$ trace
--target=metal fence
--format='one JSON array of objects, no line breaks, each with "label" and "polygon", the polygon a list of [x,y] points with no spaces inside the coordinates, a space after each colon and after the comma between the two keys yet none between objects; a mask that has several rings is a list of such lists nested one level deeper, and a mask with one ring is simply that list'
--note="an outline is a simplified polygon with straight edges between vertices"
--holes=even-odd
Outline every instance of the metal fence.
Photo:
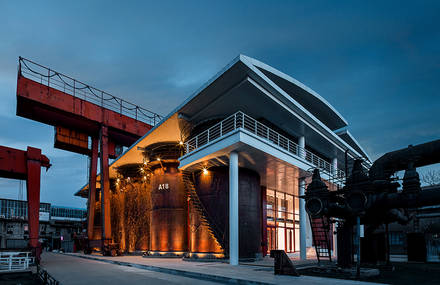
[{"label": "metal fence", "polygon": [[33,263],[34,262],[34,258],[32,257],[30,252],[0,252],[0,272],[8,272],[28,270],[29,269],[29,265]]},{"label": "metal fence", "polygon": [[37,266],[37,273],[38,277],[42,283],[42,284],[47,285],[60,285],[60,282],[58,281],[48,273],[45,269],[38,265]]},{"label": "metal fence", "polygon": [[19,57],[19,74],[27,78],[35,81],[73,96],[95,104],[99,106],[154,126],[161,121],[163,117],[153,112],[103,91],[70,77],[34,62],[25,58]]},{"label": "metal fence", "polygon": [[240,111],[230,116],[201,133],[185,142],[186,154],[190,153],[199,148],[237,129],[244,129],[287,151],[291,154],[297,157],[305,160],[330,175],[340,178],[345,177],[345,171],[338,169],[334,169],[332,164],[309,151],[301,147],[296,143],[256,120]]}]

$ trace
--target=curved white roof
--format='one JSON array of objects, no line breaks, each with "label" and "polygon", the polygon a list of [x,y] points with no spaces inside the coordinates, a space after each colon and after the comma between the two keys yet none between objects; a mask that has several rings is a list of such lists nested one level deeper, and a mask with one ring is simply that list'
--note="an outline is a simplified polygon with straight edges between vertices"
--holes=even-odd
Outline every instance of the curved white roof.
[{"label": "curved white roof", "polygon": [[296,101],[323,123],[331,130],[335,130],[348,126],[347,122],[337,110],[327,101],[316,92],[304,84],[290,76],[262,62],[244,55],[240,55],[240,59],[255,66],[268,77],[271,81],[282,89]]}]

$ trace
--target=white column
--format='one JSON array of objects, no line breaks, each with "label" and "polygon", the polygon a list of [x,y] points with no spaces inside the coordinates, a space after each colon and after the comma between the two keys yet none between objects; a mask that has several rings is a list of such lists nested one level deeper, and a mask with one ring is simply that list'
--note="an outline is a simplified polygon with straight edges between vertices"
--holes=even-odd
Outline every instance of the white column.
[{"label": "white column", "polygon": [[332,174],[335,178],[337,176],[338,162],[338,160],[335,156],[332,160]]},{"label": "white column", "polygon": [[[305,200],[300,198],[299,200],[299,204],[300,226],[300,256],[301,260],[305,260],[307,259],[306,250],[307,250],[306,243],[306,225],[307,227],[306,219]],[[299,182],[299,195],[302,196],[305,194],[305,179],[300,177]]]},{"label": "white column", "polygon": [[306,137],[302,136],[300,138],[299,136],[298,144],[300,148],[299,155],[300,157],[305,159],[306,155],[305,150],[305,138]]},{"label": "white column", "polygon": [[239,257],[239,190],[238,184],[239,186],[238,177],[239,173],[238,164],[238,153],[231,151],[229,159],[229,256],[231,265],[238,265]]}]

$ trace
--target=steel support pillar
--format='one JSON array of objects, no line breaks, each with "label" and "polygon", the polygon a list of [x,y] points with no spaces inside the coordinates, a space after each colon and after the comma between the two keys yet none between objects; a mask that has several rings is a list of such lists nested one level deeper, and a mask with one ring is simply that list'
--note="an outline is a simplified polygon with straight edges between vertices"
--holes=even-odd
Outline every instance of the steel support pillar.
[{"label": "steel support pillar", "polygon": [[40,257],[41,249],[39,241],[39,220],[40,198],[40,187],[41,165],[41,150],[36,148],[28,147],[27,150],[27,178],[26,183],[27,189],[28,211],[29,239],[29,245],[35,253],[36,258],[39,262]]},{"label": "steel support pillar", "polygon": [[234,152],[231,152],[229,158],[229,260],[231,265],[238,265],[239,261],[239,178],[238,157],[238,153]]},{"label": "steel support pillar", "polygon": [[[306,260],[307,258],[306,236],[306,224],[307,226],[306,219],[305,200],[303,199],[299,199],[299,204],[300,226],[300,256],[301,260]],[[305,179],[300,177],[299,182],[299,195],[302,196],[305,194]]]},{"label": "steel support pillar", "polygon": [[335,179],[337,176],[338,163],[338,159],[336,157],[332,159],[332,171],[331,171],[333,176],[334,176]]},{"label": "steel support pillar", "polygon": [[102,239],[104,240],[111,239],[111,234],[110,211],[110,194],[109,175],[108,152],[108,129],[106,126],[102,126],[100,132],[100,144],[101,158],[100,163],[101,169],[101,184],[101,204],[102,226]]},{"label": "steel support pillar", "polygon": [[92,137],[92,150],[90,163],[89,176],[89,182],[88,205],[88,217],[87,233],[89,241],[94,239],[94,219],[95,215],[96,195],[96,183],[97,169],[98,153],[99,139],[95,137]]},{"label": "steel support pillar", "polygon": [[305,138],[304,136],[300,136],[298,141],[298,145],[300,149],[299,150],[299,156],[304,159],[306,158],[305,145]]}]

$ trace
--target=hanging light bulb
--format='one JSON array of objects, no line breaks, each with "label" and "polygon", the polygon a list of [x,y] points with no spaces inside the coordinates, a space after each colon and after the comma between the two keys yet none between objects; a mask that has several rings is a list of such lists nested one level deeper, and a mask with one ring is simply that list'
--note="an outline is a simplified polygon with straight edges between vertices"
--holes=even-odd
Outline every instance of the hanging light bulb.
[{"label": "hanging light bulb", "polygon": [[203,168],[203,173],[204,175],[208,174],[208,170],[205,168]]}]

